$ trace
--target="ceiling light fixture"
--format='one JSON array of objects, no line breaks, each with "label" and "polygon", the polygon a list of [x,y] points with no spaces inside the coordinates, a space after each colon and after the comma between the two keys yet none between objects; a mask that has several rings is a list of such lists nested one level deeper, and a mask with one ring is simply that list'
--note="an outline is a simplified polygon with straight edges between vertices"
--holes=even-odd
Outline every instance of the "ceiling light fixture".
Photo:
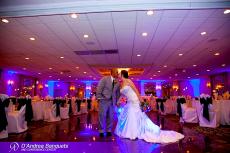
[{"label": "ceiling light fixture", "polygon": [[140,57],[142,55],[138,54],[137,53],[137,57]]},{"label": "ceiling light fixture", "polygon": [[86,34],[85,33],[83,37],[86,38],[88,38],[90,36]]},{"label": "ceiling light fixture", "polygon": [[196,75],[198,76],[200,74],[197,73]]},{"label": "ceiling light fixture", "polygon": [[167,68],[167,65],[164,65],[165,68]]},{"label": "ceiling light fixture", "polygon": [[224,12],[224,14],[229,14],[230,13],[230,9],[226,9]]},{"label": "ceiling light fixture", "polygon": [[194,64],[193,67],[194,67],[198,66]]},{"label": "ceiling light fixture", "polygon": [[50,70],[52,70],[51,66],[49,69]]},{"label": "ceiling light fixture", "polygon": [[85,74],[88,72],[83,72]]},{"label": "ceiling light fixture", "polygon": [[76,69],[79,69],[79,67],[76,67]]},{"label": "ceiling light fixture", "polygon": [[182,56],[184,55],[181,53],[177,55]]},{"label": "ceiling light fixture", "polygon": [[221,54],[218,52],[213,55],[218,56]]},{"label": "ceiling light fixture", "polygon": [[209,69],[205,70],[209,72],[210,70]]},{"label": "ceiling light fixture", "polygon": [[223,67],[224,67],[227,65],[225,64],[220,65]]},{"label": "ceiling light fixture", "polygon": [[48,76],[51,78],[53,76]]},{"label": "ceiling light fixture", "polygon": [[142,35],[143,37],[144,35],[144,37],[148,35],[148,33],[147,32],[143,32]]},{"label": "ceiling light fixture", "polygon": [[70,17],[76,19],[78,16],[76,13],[73,13],[69,16],[72,16]]},{"label": "ceiling light fixture", "polygon": [[162,71],[159,70],[156,72],[160,73]]},{"label": "ceiling light fixture", "polygon": [[72,77],[70,76],[69,76],[70,78]]},{"label": "ceiling light fixture", "polygon": [[192,77],[187,77],[189,79]]},{"label": "ceiling light fixture", "polygon": [[26,70],[25,66],[23,69],[24,70]]},{"label": "ceiling light fixture", "polygon": [[9,20],[5,19],[0,20],[5,23],[9,23]]},{"label": "ceiling light fixture", "polygon": [[206,32],[202,32],[200,33],[202,36],[208,34]]},{"label": "ceiling light fixture", "polygon": [[41,75],[40,71],[38,74]]},{"label": "ceiling light fixture", "polygon": [[151,16],[151,14],[152,16],[154,12],[152,10],[148,10],[150,11],[147,11],[147,15]]},{"label": "ceiling light fixture", "polygon": [[36,39],[33,37],[28,38],[32,41],[34,41]]},{"label": "ceiling light fixture", "polygon": [[31,59],[27,57],[24,59],[28,60]]},{"label": "ceiling light fixture", "polygon": [[62,57],[64,56],[60,57],[62,59],[65,57]]}]

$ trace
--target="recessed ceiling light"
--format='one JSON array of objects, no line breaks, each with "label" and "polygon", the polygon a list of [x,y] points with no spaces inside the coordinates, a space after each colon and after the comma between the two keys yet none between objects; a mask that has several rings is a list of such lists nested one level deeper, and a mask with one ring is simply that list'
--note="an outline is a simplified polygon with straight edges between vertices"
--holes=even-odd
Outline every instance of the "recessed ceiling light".
[{"label": "recessed ceiling light", "polygon": [[221,54],[218,52],[213,55],[218,56]]},{"label": "recessed ceiling light", "polygon": [[69,77],[71,77],[70,75]]},{"label": "recessed ceiling light", "polygon": [[86,38],[90,37],[86,34],[82,37]]},{"label": "recessed ceiling light", "polygon": [[76,67],[76,69],[79,69],[79,67]]},{"label": "recessed ceiling light", "polygon": [[197,73],[196,75],[198,76],[200,74]]},{"label": "recessed ceiling light", "polygon": [[178,74],[175,74],[175,76],[178,76]]},{"label": "recessed ceiling light", "polygon": [[60,81],[60,79],[57,80]]},{"label": "recessed ceiling light", "polygon": [[202,35],[206,35],[208,33],[204,32],[199,33]]},{"label": "recessed ceiling light", "polygon": [[60,57],[62,59],[65,57],[62,57],[64,56]]},{"label": "recessed ceiling light", "polygon": [[182,56],[184,55],[181,53],[177,55]]},{"label": "recessed ceiling light", "polygon": [[9,20],[5,19],[0,20],[5,23],[9,23]]},{"label": "recessed ceiling light", "polygon": [[83,72],[85,74],[88,72]]},{"label": "recessed ceiling light", "polygon": [[78,80],[78,78],[74,79],[77,80]]},{"label": "recessed ceiling light", "polygon": [[23,69],[24,70],[26,70],[25,66]]},{"label": "recessed ceiling light", "polygon": [[156,77],[154,76],[158,76],[154,74],[153,76]]},{"label": "recessed ceiling light", "polygon": [[223,67],[224,67],[227,65],[225,64],[220,65]]},{"label": "recessed ceiling light", "polygon": [[209,72],[210,70],[209,69],[205,70]]},{"label": "recessed ceiling light", "polygon": [[181,71],[185,73],[187,71],[185,69]]},{"label": "recessed ceiling light", "polygon": [[154,79],[152,77],[149,79]]},{"label": "recessed ceiling light", "polygon": [[36,39],[33,37],[28,38],[32,41],[34,41]]},{"label": "recessed ceiling light", "polygon": [[51,78],[53,76],[48,76]]},{"label": "recessed ceiling light", "polygon": [[192,77],[187,77],[189,79]]},{"label": "recessed ceiling light", "polygon": [[49,69],[50,70],[52,70],[51,66]]},{"label": "recessed ceiling light", "polygon": [[60,72],[60,74],[63,74],[63,72]]},{"label": "recessed ceiling light", "polygon": [[159,70],[156,72],[160,73],[162,71]]},{"label": "recessed ceiling light", "polygon": [[41,75],[40,71],[38,74]]},{"label": "recessed ceiling light", "polygon": [[142,55],[138,54],[136,55],[139,57]]},{"label": "recessed ceiling light", "polygon": [[173,78],[171,77],[170,75],[169,79]]},{"label": "recessed ceiling light", "polygon": [[164,65],[165,69],[167,66],[168,65]]},{"label": "recessed ceiling light", "polygon": [[230,9],[226,9],[224,12],[224,14],[229,14],[230,13]]},{"label": "recessed ceiling light", "polygon": [[70,17],[76,19],[78,16],[76,13],[73,13],[69,16],[72,16]]},{"label": "recessed ceiling light", "polygon": [[27,57],[24,59],[28,60],[31,59]]},{"label": "recessed ceiling light", "polygon": [[152,16],[154,12],[152,10],[148,10],[150,11],[147,11],[147,15],[151,16],[151,14]]},{"label": "recessed ceiling light", "polygon": [[142,35],[143,36],[147,36],[148,35],[147,32],[143,32]]},{"label": "recessed ceiling light", "polygon": [[194,64],[193,67],[194,67],[198,66]]}]

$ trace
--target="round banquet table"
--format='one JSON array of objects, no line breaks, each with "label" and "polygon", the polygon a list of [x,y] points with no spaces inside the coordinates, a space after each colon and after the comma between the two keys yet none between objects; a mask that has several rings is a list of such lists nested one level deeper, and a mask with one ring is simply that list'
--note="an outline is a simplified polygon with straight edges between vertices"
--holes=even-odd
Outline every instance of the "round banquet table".
[{"label": "round banquet table", "polygon": [[230,100],[214,100],[213,103],[214,108],[218,109],[220,112],[220,124],[225,125],[230,125]]}]

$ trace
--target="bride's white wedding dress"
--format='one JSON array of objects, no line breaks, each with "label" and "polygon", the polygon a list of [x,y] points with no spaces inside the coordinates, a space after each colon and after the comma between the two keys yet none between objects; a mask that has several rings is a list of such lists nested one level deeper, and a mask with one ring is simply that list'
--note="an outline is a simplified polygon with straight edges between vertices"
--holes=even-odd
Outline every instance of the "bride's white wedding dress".
[{"label": "bride's white wedding dress", "polygon": [[136,94],[133,89],[129,86],[125,86],[121,89],[120,93],[127,97],[127,103],[122,110],[119,116],[118,117],[118,122],[115,130],[115,134],[123,138],[136,139],[136,138],[146,140],[144,141],[155,143],[166,143],[175,142],[179,140],[180,139],[184,138],[184,135],[174,131],[171,131],[161,130],[159,126],[155,125],[141,109],[140,107],[139,100]]}]

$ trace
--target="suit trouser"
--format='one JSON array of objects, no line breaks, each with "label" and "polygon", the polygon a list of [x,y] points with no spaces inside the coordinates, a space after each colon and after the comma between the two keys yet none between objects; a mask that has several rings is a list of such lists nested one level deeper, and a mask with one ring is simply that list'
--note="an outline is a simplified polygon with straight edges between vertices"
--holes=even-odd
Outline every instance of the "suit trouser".
[{"label": "suit trouser", "polygon": [[104,125],[107,125],[105,126],[106,132],[111,132],[113,124],[113,113],[114,111],[113,104],[112,100],[100,100],[99,105],[99,132],[104,132]]}]

